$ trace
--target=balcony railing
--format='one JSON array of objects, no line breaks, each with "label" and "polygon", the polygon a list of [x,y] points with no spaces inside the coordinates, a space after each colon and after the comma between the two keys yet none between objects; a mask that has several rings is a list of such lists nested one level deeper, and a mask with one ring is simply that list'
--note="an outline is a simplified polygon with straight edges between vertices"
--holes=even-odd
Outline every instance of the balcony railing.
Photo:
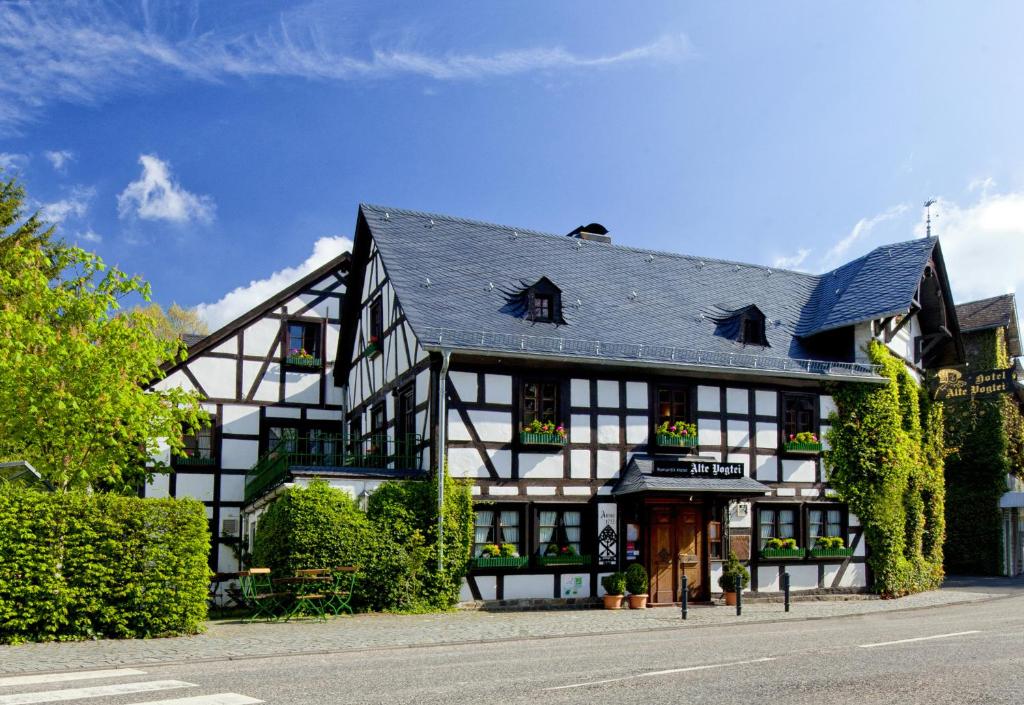
[{"label": "balcony railing", "polygon": [[383,435],[371,434],[356,440],[347,440],[340,434],[323,434],[312,438],[292,438],[283,440],[261,458],[246,474],[245,487],[245,502],[250,501],[282,482],[293,468],[301,467],[348,468],[372,468],[402,470],[421,470],[421,453],[422,437],[417,434],[410,434],[396,440]]}]

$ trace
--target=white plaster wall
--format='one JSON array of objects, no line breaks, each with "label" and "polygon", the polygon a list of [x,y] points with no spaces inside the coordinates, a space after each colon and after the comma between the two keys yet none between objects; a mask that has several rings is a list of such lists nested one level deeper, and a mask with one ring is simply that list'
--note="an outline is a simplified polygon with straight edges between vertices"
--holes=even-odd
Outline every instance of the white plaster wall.
[{"label": "white plaster wall", "polygon": [[786,570],[790,575],[790,584],[792,590],[808,590],[817,589],[818,585],[818,569],[816,565],[787,565]]},{"label": "white plaster wall", "polygon": [[312,420],[335,421],[341,422],[342,418],[340,410],[320,409],[311,408],[307,410],[306,418]]},{"label": "white plaster wall", "polygon": [[165,391],[172,388],[180,388],[186,391],[195,391],[195,387],[187,377],[179,369],[162,380],[153,385],[153,388],[160,391]]},{"label": "white plaster wall", "polygon": [[449,371],[449,378],[453,384],[460,398],[464,402],[473,403],[477,401],[477,395],[478,389],[476,373],[456,371]]},{"label": "white plaster wall", "polygon": [[570,385],[571,406],[576,407],[588,407],[591,405],[590,400],[590,385],[589,380],[583,379],[572,379]]},{"label": "white plaster wall", "polygon": [[232,360],[199,356],[189,361],[188,367],[191,372],[210,398],[235,398],[235,388],[236,362]]},{"label": "white plaster wall", "polygon": [[279,386],[281,371],[281,366],[277,363],[271,363],[267,368],[254,395],[254,400],[261,402],[277,402],[279,399]]},{"label": "white plaster wall", "polygon": [[489,477],[488,472],[480,455],[475,448],[449,448],[447,452],[449,471],[453,477]]},{"label": "white plaster wall", "polygon": [[732,454],[728,456],[728,462],[740,464],[742,465],[746,476],[751,476],[750,467],[750,459],[748,454]]},{"label": "white plaster wall", "polygon": [[626,443],[633,445],[646,444],[648,441],[648,418],[645,416],[628,416],[626,419]]},{"label": "white plaster wall", "polygon": [[238,353],[238,339],[237,335],[232,335],[232,336],[212,349],[212,352],[235,355]]},{"label": "white plaster wall", "polygon": [[165,474],[160,474],[154,476],[147,485],[145,493],[145,497],[160,498],[165,498],[169,497],[169,476]]},{"label": "white plaster wall", "polygon": [[730,448],[743,447],[749,447],[750,443],[749,426],[749,422],[745,420],[739,420],[729,419],[727,422],[727,443]]},{"label": "white plaster wall", "polygon": [[547,598],[552,598],[554,593],[554,577],[550,575],[507,575],[504,579],[504,599]]},{"label": "white plaster wall", "polygon": [[718,387],[710,386],[698,386],[697,395],[698,411],[713,412],[720,412],[720,391]]},{"label": "white plaster wall", "polygon": [[571,478],[588,479],[591,477],[591,462],[590,451],[585,449],[573,449],[570,456],[571,472]]},{"label": "white plaster wall", "polygon": [[320,404],[320,374],[300,372],[287,372],[285,379],[285,400],[292,403]]},{"label": "white plaster wall", "polygon": [[620,456],[618,451],[611,451],[599,450],[597,453],[597,463],[596,474],[598,478],[613,478],[618,477],[621,468],[620,461]]},{"label": "white plaster wall", "polygon": [[485,400],[487,403],[502,404],[512,404],[512,380],[510,376],[506,375],[485,374]]},{"label": "white plaster wall", "polygon": [[729,525],[733,528],[750,528],[752,525],[752,514],[750,502],[737,502],[731,505],[729,512]]},{"label": "white plaster wall", "polygon": [[645,382],[626,382],[626,396],[627,408],[632,409],[647,409],[649,405],[648,386]]},{"label": "white plaster wall", "polygon": [[778,570],[777,566],[765,566],[763,567],[758,567],[757,572],[758,592],[776,592],[781,590]]},{"label": "white plaster wall", "polygon": [[597,407],[619,408],[619,383],[615,381],[599,380],[597,383]]},{"label": "white plaster wall", "polygon": [[245,476],[241,475],[221,475],[221,502],[241,502],[244,498],[244,492]]},{"label": "white plaster wall", "polygon": [[213,500],[214,476],[207,474],[189,474],[179,473],[176,478],[176,497],[192,497],[202,501],[209,502]]},{"label": "white plaster wall", "polygon": [[698,419],[697,423],[698,427],[698,440],[701,445],[709,445],[716,446],[720,445],[722,439],[720,422],[716,419]]},{"label": "white plaster wall", "polygon": [[749,407],[747,390],[743,389],[738,389],[730,388],[726,390],[726,409],[728,414],[747,414]]},{"label": "white plaster wall", "polygon": [[573,443],[589,443],[591,440],[590,415],[574,415],[570,416],[570,438]]},{"label": "white plaster wall", "polygon": [[224,433],[258,435],[260,431],[259,424],[259,407],[224,404],[222,411],[222,429]]},{"label": "white plaster wall", "polygon": [[256,321],[244,330],[244,346],[246,354],[262,357],[267,357],[271,352],[271,347],[277,339],[281,331],[281,323],[277,320],[264,318]]},{"label": "white plaster wall", "polygon": [[597,437],[598,443],[619,444],[619,433],[620,429],[619,422],[619,417],[608,415],[599,415],[597,421]]},{"label": "white plaster wall", "polygon": [[850,564],[843,576],[840,582],[840,587],[867,587],[866,572],[866,568],[865,564]]},{"label": "white plaster wall", "polygon": [[824,567],[824,578],[823,583],[826,588],[832,587],[836,577],[838,575],[840,564],[826,564]]},{"label": "white plaster wall", "polygon": [[782,478],[784,482],[815,482],[816,466],[817,461],[814,459],[798,460],[792,459],[782,459]]},{"label": "white plaster wall", "polygon": [[265,415],[269,418],[283,418],[296,419],[301,418],[301,409],[294,407],[285,407],[265,406]]},{"label": "white plaster wall", "polygon": [[[482,600],[497,600],[497,595],[496,590],[497,580],[495,576],[478,576],[475,578]],[[464,578],[460,592],[460,602],[472,602],[474,599],[467,583]]]},{"label": "white plaster wall", "polygon": [[512,416],[510,412],[471,410],[468,414],[471,422],[481,440],[485,442],[510,442],[512,438]]},{"label": "white plaster wall", "polygon": [[763,416],[777,416],[777,393],[773,391],[763,390],[757,390],[755,393],[755,414]]},{"label": "white plaster wall", "polygon": [[231,439],[221,439],[221,467],[228,469],[249,469],[257,462],[259,450],[258,440]]},{"label": "white plaster wall", "polygon": [[775,456],[758,456],[757,460],[756,477],[755,479],[759,481],[777,482],[778,478],[778,458]]},{"label": "white plaster wall", "polygon": [[536,454],[532,453],[520,453],[519,458],[519,476],[526,479],[549,478],[562,478],[564,474],[563,469],[563,457],[561,453]]}]

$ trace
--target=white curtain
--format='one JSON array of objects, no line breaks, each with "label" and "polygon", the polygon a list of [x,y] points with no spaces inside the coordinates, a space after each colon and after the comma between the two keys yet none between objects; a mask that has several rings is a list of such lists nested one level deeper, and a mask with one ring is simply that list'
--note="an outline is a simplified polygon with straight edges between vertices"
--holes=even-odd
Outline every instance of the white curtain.
[{"label": "white curtain", "polygon": [[483,544],[491,543],[490,538],[492,527],[494,513],[491,511],[476,511],[476,517],[475,536],[474,541],[475,545],[475,555],[479,555]]},{"label": "white curtain", "polygon": [[557,518],[557,512],[551,511],[541,511],[539,514],[539,544],[540,552],[543,553],[547,549],[547,545],[552,542]]},{"label": "white curtain", "polygon": [[518,546],[519,540],[519,513],[516,511],[502,511],[500,515],[501,539],[503,543],[509,543]]},{"label": "white curtain", "polygon": [[840,510],[828,510],[828,519],[827,536],[838,537],[842,536],[841,514]]},{"label": "white curtain", "polygon": [[822,536],[823,520],[823,512],[820,510],[811,510],[809,513],[809,533],[810,545],[813,547],[817,537]]},{"label": "white curtain", "polygon": [[774,537],[774,511],[763,508],[760,513],[760,529],[761,547],[764,548],[767,540]]},{"label": "white curtain", "polygon": [[794,529],[794,514],[793,510],[780,510],[779,515],[779,538],[792,538],[795,536]]},{"label": "white curtain", "polygon": [[563,513],[563,524],[565,531],[567,540],[578,552],[581,532],[581,513],[577,511],[567,511]]}]

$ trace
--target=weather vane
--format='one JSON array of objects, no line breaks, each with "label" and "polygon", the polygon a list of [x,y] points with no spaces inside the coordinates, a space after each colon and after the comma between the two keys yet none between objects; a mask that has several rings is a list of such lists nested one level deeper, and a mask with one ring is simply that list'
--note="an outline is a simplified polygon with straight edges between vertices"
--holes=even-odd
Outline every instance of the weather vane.
[{"label": "weather vane", "polygon": [[936,203],[936,199],[930,198],[924,202],[924,206],[926,210],[926,236],[930,238],[931,236],[931,222],[930,207]]}]

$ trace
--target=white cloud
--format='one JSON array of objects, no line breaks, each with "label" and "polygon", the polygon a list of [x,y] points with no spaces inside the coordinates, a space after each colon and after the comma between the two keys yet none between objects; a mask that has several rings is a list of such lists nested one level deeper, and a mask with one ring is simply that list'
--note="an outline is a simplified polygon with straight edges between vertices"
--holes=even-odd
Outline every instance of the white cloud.
[{"label": "white cloud", "polygon": [[848,252],[854,244],[863,239],[871,233],[873,229],[883,222],[895,219],[907,212],[909,207],[905,204],[900,204],[890,208],[883,212],[869,218],[863,218],[858,221],[847,235],[835,244],[826,254],[823,260],[824,269],[830,269],[850,259]]},{"label": "white cloud", "polygon": [[[0,169],[7,171],[13,171],[22,169],[28,164],[28,156],[24,154],[14,153],[0,152]],[[0,118],[0,124],[2,124],[2,118]]]},{"label": "white cloud", "polygon": [[143,169],[139,179],[130,183],[118,197],[118,209],[120,217],[136,216],[145,220],[163,220],[176,223],[187,223],[193,221],[208,223],[213,220],[215,209],[214,201],[209,196],[192,194],[183,188],[172,179],[169,163],[162,161],[156,155],[143,155],[138,159]]},{"label": "white cloud", "polygon": [[[1024,261],[1024,192],[992,193],[983,188],[974,203],[963,205],[939,197],[932,207],[932,233],[939,238],[955,298],[960,302],[1011,292],[1024,288],[1024,269],[1019,264]],[[914,230],[919,237],[924,235],[925,227],[923,217]]]},{"label": "white cloud", "polygon": [[44,151],[44,156],[50,163],[55,171],[60,173],[64,173],[69,162],[73,160],[75,156],[74,153],[68,150],[58,150],[54,151]]},{"label": "white cloud", "polygon": [[347,237],[336,236],[319,238],[315,243],[311,255],[299,265],[283,269],[272,274],[264,279],[251,281],[248,285],[239,287],[231,291],[216,302],[199,304],[196,308],[199,316],[215,329],[236,318],[337,256],[346,251],[351,251],[352,241]]},{"label": "white cloud", "polygon": [[786,269],[798,269],[807,258],[811,251],[809,248],[799,248],[796,253],[786,256],[777,256],[773,261],[772,267]]},{"label": "white cloud", "polygon": [[96,193],[93,187],[75,186],[67,197],[56,201],[41,204],[39,208],[41,217],[44,221],[55,224],[59,224],[71,218],[82,218],[87,214],[90,204]]},{"label": "white cloud", "polygon": [[603,54],[581,55],[561,47],[526,47],[483,54],[468,52],[429,53],[404,41],[383,45],[379,40],[362,52],[337,45],[343,33],[324,29],[316,10],[305,6],[280,15],[273,26],[254,33],[239,27],[205,27],[196,7],[192,12],[159,12],[144,3],[138,12],[102,3],[80,4],[0,3],[0,65],[18,66],[18,71],[8,73],[0,84],[0,130],[15,131],[54,101],[93,105],[122,90],[152,90],[169,78],[215,82],[231,78],[279,76],[329,81],[372,80],[412,75],[443,82],[559,70],[598,69],[620,64],[677,61],[692,55],[692,47],[686,35],[666,35],[640,46]]},{"label": "white cloud", "polygon": [[80,241],[96,244],[102,242],[102,237],[90,227],[86,231],[77,233],[76,236]]}]

